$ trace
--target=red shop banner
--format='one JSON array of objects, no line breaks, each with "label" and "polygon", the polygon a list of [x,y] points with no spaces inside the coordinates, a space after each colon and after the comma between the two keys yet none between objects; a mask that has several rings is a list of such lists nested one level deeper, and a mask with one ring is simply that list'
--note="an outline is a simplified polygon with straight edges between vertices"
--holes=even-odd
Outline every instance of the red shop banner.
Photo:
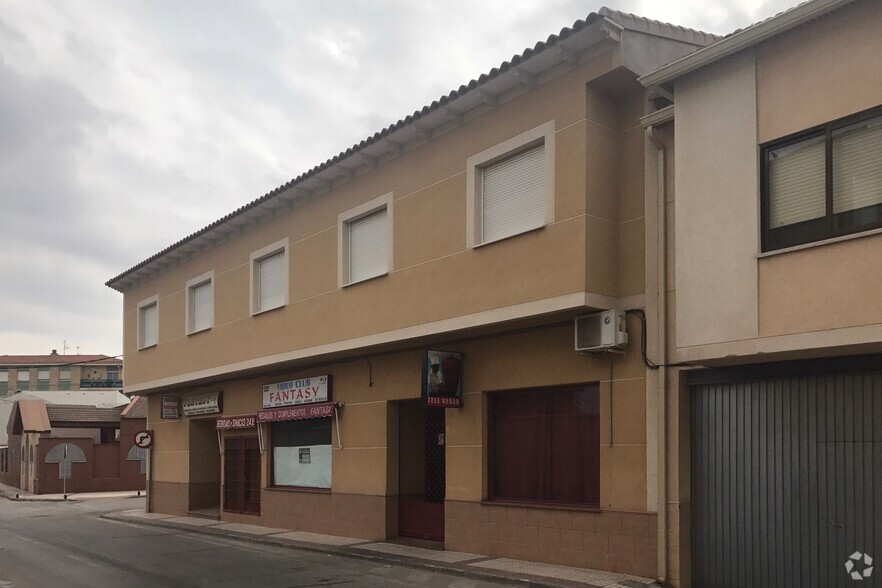
[{"label": "red shop banner", "polygon": [[335,402],[327,402],[307,405],[283,407],[259,410],[257,414],[257,420],[259,423],[268,422],[330,417],[334,415]]}]

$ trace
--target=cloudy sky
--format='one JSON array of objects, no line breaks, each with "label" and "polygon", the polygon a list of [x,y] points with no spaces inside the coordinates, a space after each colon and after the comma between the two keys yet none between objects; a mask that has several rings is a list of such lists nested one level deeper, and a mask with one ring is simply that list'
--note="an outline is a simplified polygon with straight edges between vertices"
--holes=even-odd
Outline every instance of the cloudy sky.
[{"label": "cloudy sky", "polygon": [[[412,0],[332,1],[66,1],[0,0],[0,331],[0,354],[46,353],[67,343],[70,352],[121,354],[121,295],[104,286],[104,282],[168,245],[303,172],[598,9],[603,4],[595,0],[453,0],[422,2]],[[726,33],[786,9],[794,0],[608,0],[612,8],[711,32]]]}]

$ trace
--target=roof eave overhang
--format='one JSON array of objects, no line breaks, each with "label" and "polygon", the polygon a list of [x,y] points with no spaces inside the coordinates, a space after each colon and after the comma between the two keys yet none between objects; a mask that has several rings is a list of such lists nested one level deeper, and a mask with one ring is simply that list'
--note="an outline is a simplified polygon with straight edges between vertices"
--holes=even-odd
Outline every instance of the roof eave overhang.
[{"label": "roof eave overhang", "polygon": [[769,19],[740,31],[639,78],[640,82],[646,87],[663,86],[686,74],[696,70],[813,20],[853,2],[855,0],[812,0]]}]

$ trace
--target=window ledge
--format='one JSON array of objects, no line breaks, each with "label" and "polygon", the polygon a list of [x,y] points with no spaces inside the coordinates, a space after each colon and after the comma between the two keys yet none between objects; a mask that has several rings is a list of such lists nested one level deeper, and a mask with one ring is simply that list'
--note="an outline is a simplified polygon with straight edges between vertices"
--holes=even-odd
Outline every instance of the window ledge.
[{"label": "window ledge", "polygon": [[186,336],[190,336],[212,330],[212,326],[210,326],[197,330],[189,331]]},{"label": "window ledge", "polygon": [[380,278],[389,275],[388,271],[372,276],[363,278],[359,280],[350,282],[342,285],[341,287],[345,289],[345,288]]},{"label": "window ledge", "polygon": [[260,315],[276,310],[287,307],[286,303],[281,305],[275,306],[270,308],[254,311],[251,313],[251,317]]},{"label": "window ledge", "polygon": [[152,344],[139,347],[138,348],[137,350],[140,351],[148,349],[155,348],[156,347],[158,343],[154,343]]},{"label": "window ledge", "polygon": [[761,252],[757,255],[757,259],[761,259],[774,256],[822,246],[857,239],[878,235],[882,233],[882,228],[877,228],[866,231],[845,235],[808,243],[793,246],[766,252]]},{"label": "window ledge", "polygon": [[524,230],[519,232],[504,236],[491,240],[487,241],[483,241],[479,243],[475,243],[471,248],[476,249],[515,237],[540,230],[546,227],[548,224],[543,224],[538,226]]},{"label": "window ledge", "polygon": [[292,486],[268,486],[263,490],[294,493],[308,493],[327,494],[331,494],[331,488],[316,488]]},{"label": "window ledge", "polygon": [[481,505],[494,506],[504,506],[520,508],[537,509],[543,509],[575,511],[601,512],[602,510],[599,506],[591,505],[582,505],[570,503],[542,502],[536,502],[498,499],[487,499],[481,501]]}]

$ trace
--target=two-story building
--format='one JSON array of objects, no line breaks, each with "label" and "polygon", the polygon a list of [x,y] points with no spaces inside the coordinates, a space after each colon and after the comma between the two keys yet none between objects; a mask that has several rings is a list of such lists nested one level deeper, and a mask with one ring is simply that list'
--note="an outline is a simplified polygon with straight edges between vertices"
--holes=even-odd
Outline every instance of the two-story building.
[{"label": "two-story building", "polygon": [[[108,285],[124,294],[125,391],[149,398],[148,424],[156,436],[151,452],[149,509],[175,514],[215,509],[222,520],[371,539],[414,537],[440,541],[451,549],[657,576],[659,448],[656,389],[648,387],[641,318],[645,302],[645,137],[640,121],[649,108],[638,77],[718,40],[712,35],[602,9],[382,131],[111,279]],[[609,318],[615,329],[624,318],[630,341],[616,353],[577,353],[573,318],[598,310],[623,311]]]},{"label": "two-story building", "polygon": [[[668,105],[642,119],[647,131],[647,305],[650,358],[664,366],[649,382],[660,388],[662,440],[661,495],[668,532],[660,535],[661,574],[674,584],[704,586],[841,586],[878,581],[871,561],[882,553],[882,355],[882,121],[882,2],[813,0],[731,35],[641,78],[653,97]],[[692,369],[682,364],[709,366],[713,369]]]}]

